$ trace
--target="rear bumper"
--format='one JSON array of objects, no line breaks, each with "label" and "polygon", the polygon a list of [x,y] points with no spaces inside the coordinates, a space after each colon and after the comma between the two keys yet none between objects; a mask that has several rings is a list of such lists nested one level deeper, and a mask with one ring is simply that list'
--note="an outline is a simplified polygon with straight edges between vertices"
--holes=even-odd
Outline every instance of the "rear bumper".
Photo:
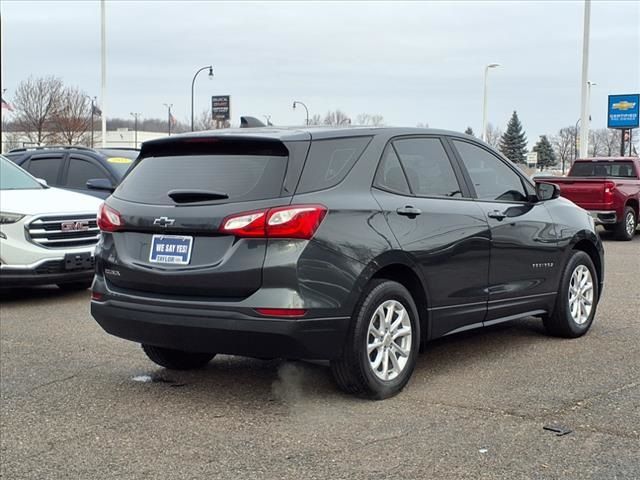
[{"label": "rear bumper", "polygon": [[593,218],[596,224],[613,224],[617,223],[617,216],[616,211],[588,211]]},{"label": "rear bumper", "polygon": [[348,318],[342,317],[307,319],[285,319],[257,318],[238,311],[183,307],[168,307],[108,299],[104,301],[91,301],[91,314],[105,331],[115,336],[140,343],[186,351],[218,353],[256,357],[277,358],[332,359],[340,355],[349,324]]}]

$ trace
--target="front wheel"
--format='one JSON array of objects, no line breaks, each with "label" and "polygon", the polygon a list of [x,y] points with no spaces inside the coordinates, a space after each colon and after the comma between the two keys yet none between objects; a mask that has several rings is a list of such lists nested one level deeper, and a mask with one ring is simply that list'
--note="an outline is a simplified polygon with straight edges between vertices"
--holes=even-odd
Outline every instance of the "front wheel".
[{"label": "front wheel", "polygon": [[553,313],[543,318],[544,325],[548,333],[555,336],[570,338],[575,338],[583,335],[589,330],[594,318],[599,297],[597,275],[592,260],[584,251],[574,251],[563,272],[560,286]]},{"label": "front wheel", "polygon": [[347,340],[341,357],[331,362],[331,370],[338,385],[343,391],[373,399],[382,399],[390,397],[400,392],[407,383],[414,369],[420,343],[420,328],[416,306],[412,296],[405,287],[396,282],[380,279],[371,283],[354,313]]},{"label": "front wheel", "polygon": [[200,368],[204,366],[212,360],[216,353],[197,353],[171,349],[143,344],[142,348],[149,359],[158,365],[173,370],[188,370]]}]

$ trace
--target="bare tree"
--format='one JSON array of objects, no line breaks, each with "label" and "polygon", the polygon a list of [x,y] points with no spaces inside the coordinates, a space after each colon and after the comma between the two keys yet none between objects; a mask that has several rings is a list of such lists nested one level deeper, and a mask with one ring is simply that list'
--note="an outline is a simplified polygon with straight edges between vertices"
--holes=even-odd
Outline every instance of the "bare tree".
[{"label": "bare tree", "polygon": [[614,156],[619,154],[621,141],[621,130],[613,129],[602,129],[604,140],[603,145],[603,149],[602,154],[605,156]]},{"label": "bare tree", "polygon": [[500,140],[503,134],[503,133],[498,127],[494,127],[491,123],[488,123],[486,133],[486,142],[493,147],[498,148],[500,144]]},{"label": "bare tree", "polygon": [[603,155],[603,151],[605,146],[607,133],[603,132],[603,128],[598,130],[590,130],[589,135],[589,144],[588,155],[592,157],[597,157]]},{"label": "bare tree", "polygon": [[62,81],[56,77],[51,76],[37,78],[31,77],[18,85],[14,98],[14,106],[16,114],[16,122],[20,130],[24,132],[30,141],[39,145],[51,139],[56,133],[53,128],[53,121],[60,103],[60,98],[63,88]]},{"label": "bare tree", "polygon": [[382,115],[376,114],[361,113],[357,117],[357,125],[374,126],[382,126],[384,123],[384,118]]},{"label": "bare tree", "polygon": [[575,158],[575,152],[576,130],[574,126],[568,126],[560,129],[557,135],[552,137],[551,142],[554,148],[558,162],[563,165],[563,169],[565,165],[570,165]]},{"label": "bare tree", "polygon": [[210,130],[215,128],[215,122],[213,121],[212,114],[210,109],[205,109],[197,116],[194,127],[195,131],[206,130]]},{"label": "bare tree", "polygon": [[309,120],[309,125],[312,126],[317,126],[322,124],[322,120],[320,115],[318,114],[314,114]]},{"label": "bare tree", "polygon": [[91,103],[89,97],[81,90],[75,87],[67,87],[62,89],[60,96],[58,107],[53,116],[53,121],[57,135],[63,143],[71,145],[83,143],[86,143],[87,133],[91,126]]},{"label": "bare tree", "polygon": [[323,124],[328,125],[334,126],[347,125],[351,124],[351,121],[347,114],[338,109],[336,111],[328,111],[324,119]]}]

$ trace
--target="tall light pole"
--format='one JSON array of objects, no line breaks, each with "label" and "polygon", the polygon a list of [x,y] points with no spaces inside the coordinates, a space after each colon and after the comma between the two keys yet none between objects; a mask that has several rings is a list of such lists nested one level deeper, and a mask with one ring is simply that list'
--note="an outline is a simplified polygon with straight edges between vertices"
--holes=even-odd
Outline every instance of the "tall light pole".
[{"label": "tall light pole", "polygon": [[102,148],[106,148],[106,114],[107,110],[106,105],[107,105],[106,98],[106,0],[101,0],[101,104],[102,108],[101,127],[102,132],[101,137]]},{"label": "tall light pole", "polygon": [[580,141],[580,158],[586,158],[588,151],[589,129],[589,114],[588,99],[589,95],[588,74],[589,52],[590,26],[590,20],[591,0],[584,0],[584,7],[583,43],[582,60],[581,89],[581,118]]},{"label": "tall light pole", "polygon": [[214,75],[212,66],[210,65],[201,68],[196,72],[192,80],[191,93],[191,131],[194,131],[194,92],[195,80],[199,73],[209,68],[208,76],[211,81]]},{"label": "tall light pole", "polygon": [[84,96],[89,99],[91,103],[91,113],[90,111],[91,117],[91,142],[90,144],[91,148],[94,148],[94,123],[95,107],[97,99],[95,96],[91,97],[87,95]]},{"label": "tall light pole", "polygon": [[164,106],[167,107],[168,113],[167,120],[168,118],[168,134],[170,137],[171,133],[171,121],[172,119],[171,110],[173,106],[173,104],[166,104],[165,102]]},{"label": "tall light pole", "polygon": [[488,90],[487,86],[488,74],[489,69],[496,68],[501,65],[497,63],[492,63],[485,66],[484,75],[484,85],[483,108],[483,113],[482,134],[481,136],[483,141],[486,141],[487,137],[487,114]]},{"label": "tall light pole", "polygon": [[303,106],[305,110],[306,114],[306,124],[304,125],[308,126],[309,124],[309,112],[307,106],[302,102],[298,101],[294,101],[292,106],[295,111],[296,106],[299,105]]},{"label": "tall light pole", "polygon": [[138,119],[141,114],[142,113],[136,112],[131,112],[130,115],[134,117],[134,148],[136,148],[137,150],[138,139],[137,135],[138,131]]}]

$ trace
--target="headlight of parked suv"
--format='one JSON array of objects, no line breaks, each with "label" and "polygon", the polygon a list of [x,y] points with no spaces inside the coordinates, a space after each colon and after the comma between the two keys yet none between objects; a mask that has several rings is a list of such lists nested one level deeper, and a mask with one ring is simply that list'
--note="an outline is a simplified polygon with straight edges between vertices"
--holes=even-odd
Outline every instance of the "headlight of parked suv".
[{"label": "headlight of parked suv", "polygon": [[0,224],[10,224],[15,223],[22,219],[25,215],[20,214],[5,212],[0,212]]}]

